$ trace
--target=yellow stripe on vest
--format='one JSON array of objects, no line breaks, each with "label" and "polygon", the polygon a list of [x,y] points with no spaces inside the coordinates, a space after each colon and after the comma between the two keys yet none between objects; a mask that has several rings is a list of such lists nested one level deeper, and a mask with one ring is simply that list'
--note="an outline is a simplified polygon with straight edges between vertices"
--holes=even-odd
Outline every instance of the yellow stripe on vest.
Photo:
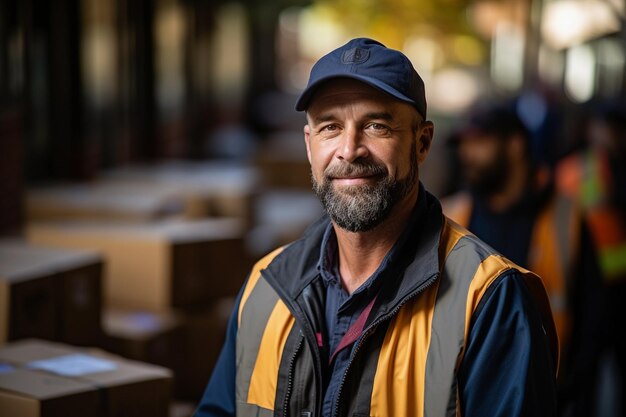
[{"label": "yellow stripe on vest", "polygon": [[278,372],[285,344],[288,336],[294,324],[295,320],[286,306],[282,301],[278,301],[275,306],[270,316],[262,339],[253,373],[252,374],[248,394],[248,403],[257,405],[267,409],[273,410],[277,384]]},{"label": "yellow stripe on vest", "polygon": [[242,325],[241,324],[241,317],[243,308],[256,284],[261,275],[261,270],[265,269],[278,254],[281,253],[284,248],[285,247],[281,247],[276,249],[258,261],[254,266],[250,274],[240,302],[238,314],[238,326]]},{"label": "yellow stripe on vest", "polygon": [[445,217],[445,227],[442,228],[441,243],[439,249],[439,263],[443,265],[448,255],[451,251],[458,243],[461,238],[472,234],[466,229],[450,218]]},{"label": "yellow stripe on vest", "polygon": [[389,326],[389,330],[382,345],[373,386],[371,402],[370,417],[408,416],[423,417],[424,403],[424,392],[425,366],[430,342],[433,307],[437,294],[437,285],[433,285],[412,302],[402,308]]},{"label": "yellow stripe on vest", "polygon": [[530,271],[518,266],[500,255],[491,255],[482,262],[470,286],[468,294],[466,309],[465,338],[468,337],[471,318],[471,315],[479,303],[487,289],[500,274],[509,269],[517,269],[524,275],[525,281],[531,294],[536,301],[539,308],[544,319],[544,327],[550,342],[552,356],[557,370],[559,362],[559,341],[557,332],[554,323],[548,296],[543,283],[540,277],[534,273]]},{"label": "yellow stripe on vest", "polygon": [[474,311],[480,302],[484,294],[491,284],[504,272],[511,269],[517,269],[523,273],[530,273],[530,272],[516,265],[499,255],[491,255],[484,260],[479,266],[470,285],[467,298],[465,321],[465,340],[469,333],[470,322]]}]

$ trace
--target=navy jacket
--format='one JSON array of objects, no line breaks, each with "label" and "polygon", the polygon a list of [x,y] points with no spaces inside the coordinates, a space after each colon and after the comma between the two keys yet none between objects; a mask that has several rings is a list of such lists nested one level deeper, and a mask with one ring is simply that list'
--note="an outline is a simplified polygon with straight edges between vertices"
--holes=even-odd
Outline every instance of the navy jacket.
[{"label": "navy jacket", "polygon": [[[463,350],[462,360],[455,372],[458,398],[458,413],[463,416],[552,416],[556,414],[555,386],[556,363],[550,353],[545,330],[545,319],[537,305],[521,272],[512,268],[503,272],[489,285],[472,314]],[[194,416],[235,416],[236,377],[236,343],[238,328],[238,314],[242,296],[240,292],[231,318],[224,346],[206,390]],[[304,244],[297,242],[272,262],[310,263],[310,269],[315,267],[319,258],[319,245],[328,220],[324,219],[303,237]],[[427,200],[428,207],[425,222],[440,224],[432,232],[432,241],[421,236],[416,240],[418,248],[422,245],[439,245],[437,234],[441,233],[441,221],[442,215],[438,202],[421,188],[420,198]],[[317,256],[312,256],[313,251],[306,252],[307,245],[317,248]],[[299,261],[292,261],[303,252],[307,255]],[[438,247],[427,248],[436,252]]]}]

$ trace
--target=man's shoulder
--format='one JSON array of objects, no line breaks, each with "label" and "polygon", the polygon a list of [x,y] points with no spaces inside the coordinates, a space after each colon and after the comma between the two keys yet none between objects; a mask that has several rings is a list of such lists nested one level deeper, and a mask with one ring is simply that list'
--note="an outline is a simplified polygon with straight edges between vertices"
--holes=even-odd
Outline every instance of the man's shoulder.
[{"label": "man's shoulder", "polygon": [[523,274],[529,272],[505,257],[492,247],[462,226],[461,226],[446,216],[442,234],[440,253],[442,264],[449,274],[454,274],[451,278],[462,279],[474,279],[482,277],[488,282],[509,270],[516,270]]},{"label": "man's shoulder", "polygon": [[495,250],[489,246],[466,228],[466,227],[460,224],[452,218],[444,214],[444,220],[440,245],[445,257],[449,256],[453,250],[462,251],[467,250],[471,250],[483,252],[495,252]]}]

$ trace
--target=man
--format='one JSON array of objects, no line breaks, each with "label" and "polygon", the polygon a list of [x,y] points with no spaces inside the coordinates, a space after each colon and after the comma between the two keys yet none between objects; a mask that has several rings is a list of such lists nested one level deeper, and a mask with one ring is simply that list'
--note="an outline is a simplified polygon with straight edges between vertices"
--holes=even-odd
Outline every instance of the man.
[{"label": "man", "polygon": [[266,256],[254,267],[236,302],[223,351],[195,416],[454,416],[554,416],[555,404],[554,380],[558,357],[548,302],[540,279],[499,256],[472,235],[445,219],[437,200],[419,183],[418,170],[428,153],[433,133],[433,124],[427,120],[423,82],[406,56],[371,39],[355,39],[320,59],[313,68],[307,87],[298,100],[296,110],[306,111],[305,142],[311,167],[313,187],[329,215],[312,225],[299,240]]},{"label": "man", "polygon": [[556,192],[547,169],[535,165],[531,149],[530,134],[512,106],[488,105],[474,110],[463,128],[455,136],[462,172],[469,189],[444,199],[442,203],[444,213],[517,264],[526,267],[542,277],[549,296],[561,347],[560,392],[559,404],[564,415],[590,415],[592,403],[596,363],[598,357],[603,324],[602,287],[594,248],[580,212],[571,200]]},{"label": "man", "polygon": [[[593,242],[597,249],[600,269],[606,291],[605,303],[607,320],[606,339],[603,346],[601,339],[594,344],[604,349],[604,368],[609,368],[617,377],[617,382],[607,382],[615,387],[616,397],[613,404],[604,397],[603,406],[609,409],[621,410],[621,415],[626,417],[626,336],[624,332],[626,321],[624,302],[626,298],[626,102],[621,100],[603,102],[590,113],[586,129],[581,129],[587,141],[587,147],[566,157],[556,168],[556,183],[559,190],[577,201],[583,209]],[[610,361],[614,356],[615,365]]]}]

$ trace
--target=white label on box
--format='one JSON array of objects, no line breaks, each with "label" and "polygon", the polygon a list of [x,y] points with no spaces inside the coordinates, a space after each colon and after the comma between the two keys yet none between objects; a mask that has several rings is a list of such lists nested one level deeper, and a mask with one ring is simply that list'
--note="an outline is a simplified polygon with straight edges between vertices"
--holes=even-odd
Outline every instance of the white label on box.
[{"label": "white label on box", "polygon": [[84,354],[70,354],[47,359],[34,361],[27,364],[27,368],[43,370],[64,376],[79,376],[101,372],[112,371],[117,368],[115,362]]},{"label": "white label on box", "polygon": [[13,372],[15,369],[12,365],[4,363],[0,363],[0,374],[4,374]]}]

